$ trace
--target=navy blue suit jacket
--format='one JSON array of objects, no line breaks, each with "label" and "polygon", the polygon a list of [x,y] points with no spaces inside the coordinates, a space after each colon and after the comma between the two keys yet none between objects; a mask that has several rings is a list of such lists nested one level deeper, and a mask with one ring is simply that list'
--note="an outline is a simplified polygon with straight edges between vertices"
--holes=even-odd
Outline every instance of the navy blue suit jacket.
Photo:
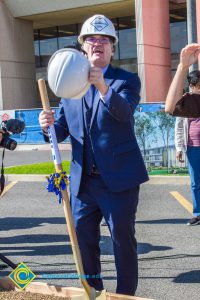
[{"label": "navy blue suit jacket", "polygon": [[[100,99],[99,93],[96,94],[93,105],[93,110],[90,127],[91,137],[94,151],[95,161],[104,182],[112,192],[120,192],[136,186],[148,180],[148,176],[146,170],[134,133],[134,122],[133,113],[140,99],[139,95],[140,87],[140,81],[137,75],[118,68],[113,68],[110,64],[104,76],[106,83],[112,88],[112,92],[109,107]],[[72,156],[70,173],[71,179],[71,191],[74,195],[78,194],[80,186],[81,178],[83,174],[83,157],[84,135],[83,104],[83,99],[61,99],[60,106],[59,116],[55,124],[55,128],[58,142],[62,141],[70,134],[72,149]]]}]

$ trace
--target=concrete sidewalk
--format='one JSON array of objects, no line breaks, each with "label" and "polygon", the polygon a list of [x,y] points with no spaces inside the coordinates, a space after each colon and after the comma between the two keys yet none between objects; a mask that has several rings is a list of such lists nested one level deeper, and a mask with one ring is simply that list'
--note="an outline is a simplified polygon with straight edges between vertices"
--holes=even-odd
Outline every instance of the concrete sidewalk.
[{"label": "concrete sidewalk", "polygon": [[[30,150],[30,151],[34,150],[38,151],[36,150],[43,151],[51,151],[51,147],[49,143],[45,143],[47,144],[18,144],[16,149],[14,150],[17,151],[26,151]],[[60,151],[67,150],[71,150],[71,144],[69,143],[62,143],[58,144],[58,146]]]},{"label": "concrete sidewalk", "polygon": [[[190,185],[190,180],[189,176],[159,176],[155,175],[153,176],[149,176],[150,178],[150,180],[144,184],[156,184],[163,185],[167,184],[174,185]],[[41,174],[43,175],[33,174],[28,175],[26,174],[10,174],[6,175],[6,181],[8,182],[12,181],[27,182],[41,182],[46,181],[46,176],[50,175],[48,174]]]},{"label": "concrete sidewalk", "polygon": [[[5,167],[36,163],[43,162],[52,162],[51,145],[47,143],[46,144],[32,145],[18,145],[15,151],[6,150],[4,165]],[[150,177],[150,181],[145,184],[159,184],[163,185],[168,184],[174,185],[179,184],[188,185],[190,184],[190,180],[189,176],[184,176],[174,175],[166,176],[154,175]],[[38,175],[17,175],[11,174],[6,176],[6,181],[32,182],[47,181],[45,176],[50,174]],[[58,144],[62,160],[71,160],[71,143],[64,143],[66,144],[60,143],[62,144]]]}]

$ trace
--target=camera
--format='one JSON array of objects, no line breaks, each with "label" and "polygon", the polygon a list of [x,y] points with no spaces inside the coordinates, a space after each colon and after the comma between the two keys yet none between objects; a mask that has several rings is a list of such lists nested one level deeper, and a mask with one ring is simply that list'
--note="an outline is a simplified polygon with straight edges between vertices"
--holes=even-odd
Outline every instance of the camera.
[{"label": "camera", "polygon": [[25,124],[23,121],[16,119],[10,119],[7,121],[3,121],[1,125],[1,128],[3,132],[2,135],[2,140],[0,144],[0,146],[5,148],[9,150],[13,150],[16,148],[17,144],[17,142],[9,137],[9,136],[13,134],[17,134],[21,133],[24,129],[25,128]]}]

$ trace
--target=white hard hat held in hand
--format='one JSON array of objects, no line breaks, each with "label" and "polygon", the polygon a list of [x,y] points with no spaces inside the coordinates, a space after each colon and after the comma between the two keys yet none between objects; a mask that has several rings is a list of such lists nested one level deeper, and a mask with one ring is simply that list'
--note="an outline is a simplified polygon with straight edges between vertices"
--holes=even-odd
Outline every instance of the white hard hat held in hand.
[{"label": "white hard hat held in hand", "polygon": [[48,66],[47,73],[48,80],[49,86],[55,95],[62,98],[73,99],[79,99],[86,94],[90,86],[88,79],[89,76],[90,64],[87,58],[79,51],[75,49],[71,48],[65,48],[55,52],[50,59]]},{"label": "white hard hat held in hand", "polygon": [[113,43],[116,44],[117,44],[118,40],[115,29],[113,24],[108,18],[103,15],[95,15],[90,18],[86,20],[83,24],[80,34],[78,37],[78,40],[80,44],[82,44],[84,40],[85,37],[92,35],[105,35],[110,37],[113,38]]}]

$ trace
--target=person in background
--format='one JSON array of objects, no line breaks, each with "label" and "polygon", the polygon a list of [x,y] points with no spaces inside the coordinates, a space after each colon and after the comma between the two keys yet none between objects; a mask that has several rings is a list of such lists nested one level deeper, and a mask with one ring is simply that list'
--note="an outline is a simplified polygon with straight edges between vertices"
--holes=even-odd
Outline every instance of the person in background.
[{"label": "person in background", "polygon": [[[176,156],[180,163],[184,162],[183,157],[183,153],[185,152],[187,157],[189,174],[190,174],[191,186],[191,190],[193,205],[193,213],[194,217],[186,225],[196,225],[200,224],[200,118],[189,118],[177,117],[175,125],[175,146],[177,151]],[[200,71],[196,70],[189,73],[187,77],[190,89],[191,89],[191,95],[195,94],[200,96]]]},{"label": "person in background", "polygon": [[84,22],[78,40],[87,57],[91,64],[89,79],[91,87],[82,99],[61,99],[59,115],[55,122],[53,112],[41,111],[39,121],[45,135],[49,126],[54,123],[58,142],[62,142],[66,137],[70,135],[72,146],[72,158],[70,172],[71,179],[70,184],[70,197],[73,216],[82,258],[84,271],[88,278],[89,284],[97,290],[103,290],[103,282],[101,277],[100,250],[99,244],[100,240],[100,223],[103,216],[106,221],[112,238],[117,274],[117,284],[116,293],[134,295],[137,287],[138,277],[137,244],[135,236],[135,219],[139,196],[139,185],[149,179],[146,170],[136,139],[133,127],[133,114],[140,100],[140,81],[137,75],[118,68],[113,68],[110,63],[114,54],[115,46],[118,40],[113,24],[109,19],[102,15],[95,15]]},{"label": "person in background", "polygon": [[197,118],[200,118],[200,95],[195,92],[183,94],[184,85],[188,73],[189,67],[193,64],[197,62],[200,51],[200,44],[194,43],[188,45],[182,49],[180,56],[180,61],[176,72],[172,82],[169,89],[166,99],[165,106],[165,112],[166,112],[174,116]]}]

